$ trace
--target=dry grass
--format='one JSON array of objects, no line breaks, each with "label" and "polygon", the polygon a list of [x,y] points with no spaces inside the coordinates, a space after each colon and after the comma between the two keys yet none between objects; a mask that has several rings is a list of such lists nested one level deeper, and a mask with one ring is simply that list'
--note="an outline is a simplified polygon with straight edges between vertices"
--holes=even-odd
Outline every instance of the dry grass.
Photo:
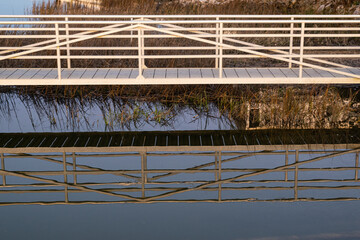
[{"label": "dry grass", "polygon": [[[358,127],[360,123],[360,99],[358,91],[351,88],[343,88],[315,86],[256,86],[208,85],[206,86],[148,86],[139,87],[123,86],[113,86],[85,87],[81,86],[63,87],[9,87],[0,89],[0,109],[3,116],[8,115],[15,108],[11,99],[20,98],[21,102],[29,108],[34,109],[40,118],[46,117],[51,124],[58,126],[62,120],[76,128],[80,122],[89,122],[87,113],[89,109],[96,108],[100,109],[105,123],[111,130],[118,127],[127,128],[146,122],[153,125],[171,125],[177,117],[190,109],[197,114],[194,118],[203,117],[221,119],[236,129],[241,129],[254,127],[263,128],[323,128]],[[165,14],[309,14],[316,13],[319,1],[285,1],[255,0],[251,1],[243,0],[236,0],[218,5],[185,4],[175,1],[170,2],[149,0],[104,0],[104,9],[100,10],[85,8],[79,5],[34,4],[30,12],[34,14]],[[101,61],[87,60],[75,60],[71,63],[76,67],[136,67],[137,62],[112,60]],[[189,61],[181,60],[165,61],[149,60],[146,65],[159,67],[214,66],[214,60],[200,61]],[[56,67],[55,61],[31,61],[11,60],[0,63],[1,67]],[[251,66],[255,62],[260,66],[267,66],[268,62],[261,62],[257,59],[234,63],[230,61],[224,64],[240,66]],[[100,43],[104,46],[115,46],[114,41],[108,39],[92,40],[89,44]],[[17,40],[17,42],[1,42],[0,45],[23,45],[28,44],[27,40]],[[179,44],[176,39],[171,39],[166,43],[174,45]],[[282,63],[271,62],[272,66],[277,65],[283,67]],[[91,54],[104,54],[100,50]],[[82,42],[74,46],[83,46]],[[50,50],[47,54],[54,54]],[[116,54],[111,51],[107,54]]]}]

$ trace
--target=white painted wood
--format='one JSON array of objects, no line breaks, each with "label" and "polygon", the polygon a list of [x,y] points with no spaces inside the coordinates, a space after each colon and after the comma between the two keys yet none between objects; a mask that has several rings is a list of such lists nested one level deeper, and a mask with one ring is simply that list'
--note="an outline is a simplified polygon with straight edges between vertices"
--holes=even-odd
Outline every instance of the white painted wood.
[{"label": "white painted wood", "polygon": [[355,74],[360,75],[360,69],[358,68],[349,68],[349,72],[350,71]]},{"label": "white painted wood", "polygon": [[50,69],[41,69],[40,71],[35,74],[32,78],[33,79],[42,79],[52,70]]},{"label": "white painted wood", "polygon": [[286,68],[281,68],[280,71],[288,78],[294,78],[298,77],[298,71],[293,71],[292,69]]},{"label": "white painted wood", "polygon": [[57,68],[55,69],[56,68],[52,68],[49,73],[45,76],[44,77],[43,79],[53,79],[57,78],[58,74],[57,72]]},{"label": "white painted wood", "polygon": [[[343,68],[345,69],[337,69],[343,72],[349,73],[353,73],[353,71],[352,70],[348,68]],[[342,77],[344,77],[343,75]]]},{"label": "white painted wood", "polygon": [[312,78],[322,77],[319,73],[314,70],[314,69],[305,68],[303,69],[305,73],[306,73]]},{"label": "white painted wood", "polygon": [[213,72],[212,69],[200,69],[202,77],[205,78],[214,78]]},{"label": "white painted wood", "polygon": [[80,79],[83,74],[85,73],[86,69],[75,69],[75,71],[67,78],[70,79]]},{"label": "white painted wood", "polygon": [[106,76],[110,69],[99,69],[93,77],[95,79],[105,79]]},{"label": "white painted wood", "polygon": [[330,72],[323,70],[317,69],[313,69],[318,73],[319,73],[321,77],[332,78],[335,76]]},{"label": "white painted wood", "polygon": [[23,76],[27,71],[28,73],[29,69],[17,69],[17,70],[7,77],[7,79],[18,79],[22,77],[20,76]]},{"label": "white painted wood", "polygon": [[257,68],[257,69],[263,78],[274,78],[274,76],[270,71],[269,69],[261,68]]},{"label": "white painted wood", "polygon": [[20,79],[32,79],[34,75],[35,75],[40,71],[42,70],[40,69],[31,69],[28,71],[19,78]]},{"label": "white painted wood", "polygon": [[177,81],[171,81],[168,79],[129,79],[131,78],[123,79],[107,79],[102,81],[98,79],[77,79],[75,82],[74,79],[63,79],[60,81],[57,79],[41,79],[28,81],[31,79],[6,79],[0,80],[0,85],[5,86],[13,86],[28,85],[26,86],[51,85],[167,85],[190,84],[188,85],[197,84],[359,84],[359,79],[345,77],[343,78],[305,78],[301,79],[297,78],[242,78],[243,79],[235,78],[224,78],[220,79],[212,78],[183,78],[173,79]]},{"label": "white painted wood", "polygon": [[156,69],[151,68],[149,69],[144,69],[143,74],[144,78],[154,78],[155,70]]},{"label": "white painted wood", "polygon": [[130,78],[130,75],[132,71],[132,69],[128,68],[124,69],[121,69],[120,74],[119,72],[118,78],[122,79],[126,79]]},{"label": "white painted wood", "polygon": [[129,78],[132,79],[134,79],[138,77],[139,73],[139,69],[132,69],[131,74]]},{"label": "white painted wood", "polygon": [[[281,68],[261,69],[232,69],[228,68],[224,69],[224,74],[223,78],[219,78],[218,69],[213,68],[195,69],[144,69],[145,80],[138,79],[138,69],[63,69],[62,74],[63,78],[60,82],[56,80],[57,76],[57,69],[52,69],[6,69],[0,72],[0,79],[7,80],[0,82],[0,85],[39,85],[43,84],[48,85],[82,85],[86,83],[87,85],[120,84],[126,85],[131,84],[135,85],[142,84],[287,84],[303,84],[307,83],[316,84],[360,84],[360,79],[350,78],[345,76],[333,77],[334,73],[315,69],[304,68],[304,75],[303,79],[298,79],[298,69]],[[360,74],[360,69],[353,68],[351,69],[341,69],[341,71],[350,72],[354,74]],[[157,78],[153,78],[156,73]],[[120,81],[115,79],[124,79]]]},{"label": "white painted wood", "polygon": [[192,69],[191,67],[190,72],[190,78],[202,78],[200,69]]},{"label": "white painted wood", "polygon": [[4,69],[0,69],[0,74],[6,71],[7,69],[5,67]]},{"label": "white painted wood", "polygon": [[90,68],[86,69],[82,76],[81,75],[81,79],[92,79],[94,75],[95,75],[98,70],[99,69],[88,69]]},{"label": "white painted wood", "polygon": [[250,78],[250,76],[248,72],[245,70],[247,69],[237,68],[236,67],[235,71],[237,74],[239,78]]},{"label": "white painted wood", "polygon": [[63,69],[61,76],[64,80],[65,79],[70,78],[68,77],[72,75],[71,74],[76,70],[72,69]]},{"label": "white painted wood", "polygon": [[178,69],[178,77],[181,78],[188,78],[190,77],[190,73],[189,69],[181,68],[182,69]]},{"label": "white painted wood", "polygon": [[155,69],[154,79],[155,78],[165,78],[166,74],[166,69]]},{"label": "white painted wood", "polygon": [[224,74],[223,76],[227,78],[238,78],[238,77],[234,69],[224,69],[223,72],[224,70]]},{"label": "white painted wood", "polygon": [[105,78],[106,79],[116,79],[120,71],[120,69],[109,69],[109,70]]},{"label": "white painted wood", "polygon": [[262,78],[262,76],[257,69],[253,68],[246,68],[246,70],[252,79],[253,78]]},{"label": "white painted wood", "polygon": [[273,75],[275,78],[286,78],[285,74],[279,69],[273,68],[269,68],[269,70]]},{"label": "white painted wood", "polygon": [[166,69],[166,78],[178,78],[178,69]]},{"label": "white painted wood", "polygon": [[214,76],[214,78],[218,79],[219,77],[219,69],[212,69],[212,72]]}]

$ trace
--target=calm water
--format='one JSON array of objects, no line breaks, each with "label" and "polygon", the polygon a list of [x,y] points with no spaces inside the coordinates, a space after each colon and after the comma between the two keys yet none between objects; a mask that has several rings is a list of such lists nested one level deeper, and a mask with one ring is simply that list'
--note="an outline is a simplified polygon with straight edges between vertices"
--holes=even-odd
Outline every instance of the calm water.
[{"label": "calm water", "polygon": [[[251,239],[261,240],[288,239],[360,239],[360,201],[307,202],[252,202],[216,203],[154,203],[144,204],[54,205],[46,206],[30,205],[0,206],[0,239],[139,239]],[[89,117],[76,127],[67,122],[65,114],[62,118],[57,118],[58,126],[54,127],[49,121],[46,115],[37,115],[34,107],[27,108],[19,99],[15,99],[15,104],[9,116],[2,115],[0,123],[0,132],[39,132],[108,131],[100,110],[95,108],[87,113]],[[169,125],[150,123],[137,125],[131,124],[129,128],[118,126],[111,130],[151,131],[156,130],[206,130],[232,129],[232,124],[218,118],[215,111],[213,118],[197,117],[194,122],[195,111],[187,110],[182,113]],[[214,157],[204,156],[175,156],[158,158],[148,156],[148,167],[154,169],[180,169],[189,168],[214,161]],[[104,159],[98,157],[80,158],[77,164],[108,170],[141,170],[141,160],[137,157],[110,157]],[[62,171],[62,165],[33,158],[7,158],[5,167],[10,171]],[[284,154],[265,156],[255,156],[223,164],[223,168],[272,168],[284,165]],[[0,193],[0,202],[64,201],[64,192],[42,193]],[[290,190],[263,190],[258,193],[253,191],[232,191],[222,197],[272,199],[293,198],[294,191]],[[313,198],[327,198],[360,197],[360,189],[345,190],[303,190],[298,197]],[[354,166],[355,153],[351,153],[312,163],[303,167],[331,168],[346,167],[350,168]],[[0,14],[23,14],[26,8],[31,6],[32,0],[1,0]],[[299,173],[299,179],[323,178],[346,179],[354,178],[354,170],[339,172],[321,171],[313,173],[303,172]],[[116,176],[103,175],[95,176],[78,176],[78,182],[94,182],[101,183],[108,182],[127,183],[132,181]],[[83,201],[87,200],[100,201],[114,201],[114,198],[93,193],[82,193],[70,192],[69,201]],[[173,181],[197,181],[210,182],[215,180],[213,174],[197,173],[184,176],[182,174],[169,178]],[[202,192],[176,197],[180,199],[217,199],[216,192]],[[22,184],[39,183],[39,181],[11,176],[7,176],[6,184]],[[269,180],[284,179],[284,171],[252,178],[252,180]],[[283,186],[292,187],[292,184],[282,182],[269,184],[268,187]],[[316,154],[305,154],[300,156],[300,161],[320,156]],[[222,173],[222,179],[233,177],[235,173]],[[48,177],[62,182],[62,174]],[[289,158],[290,164],[295,162],[295,158],[293,154]],[[63,187],[52,187],[53,190],[65,191]],[[18,188],[7,187],[0,190],[18,190]],[[358,182],[353,182],[348,186],[359,186]],[[62,162],[62,155],[53,158]],[[71,154],[67,158],[68,163],[72,163]],[[69,174],[68,181],[73,182],[74,178]],[[289,179],[294,179],[294,173],[290,172]],[[261,186],[264,184],[244,185],[239,186]],[[178,187],[177,183],[166,187]],[[223,160],[230,159],[230,156],[224,156]],[[234,187],[230,183],[226,187]],[[198,186],[194,184],[189,187]],[[339,183],[345,185],[349,183]],[[19,188],[25,190],[29,188]]]}]

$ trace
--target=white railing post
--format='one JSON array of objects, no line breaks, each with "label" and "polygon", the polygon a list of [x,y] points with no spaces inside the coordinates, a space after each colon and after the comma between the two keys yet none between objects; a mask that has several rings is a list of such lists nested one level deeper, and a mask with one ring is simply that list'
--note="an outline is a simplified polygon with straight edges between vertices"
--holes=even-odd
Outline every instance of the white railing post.
[{"label": "white railing post", "polygon": [[[295,166],[294,175],[294,200],[297,201],[298,199],[298,169],[299,169],[298,165]],[[299,150],[296,150],[295,153],[295,163],[297,164],[299,161]]]},{"label": "white railing post", "polygon": [[[221,181],[221,177],[222,179],[221,174],[222,168],[221,163],[222,159],[221,152],[217,152],[218,154],[218,181]],[[220,182],[218,185],[218,201],[221,202],[222,198],[221,196],[222,194],[221,195],[222,191],[222,185]]]},{"label": "white railing post", "polygon": [[302,22],[301,25],[301,31],[300,48],[300,58],[299,62],[300,60],[299,73],[299,78],[302,78],[303,76],[303,67],[302,62],[303,64],[304,47],[304,43],[305,37],[304,38],[305,32],[305,22]]},{"label": "white railing post", "polygon": [[[288,161],[289,153],[287,148],[285,151],[285,166],[289,165],[288,164]],[[288,168],[286,168],[285,171],[285,182],[289,181],[288,180]]]},{"label": "white railing post", "polygon": [[77,182],[77,178],[76,169],[77,169],[76,164],[76,157],[75,152],[72,153],[73,165],[73,172],[74,170],[73,178],[73,182],[76,186]]},{"label": "white railing post", "polygon": [[[70,45],[69,42],[66,46],[67,56],[67,68],[69,68],[70,70],[71,66],[70,51]],[[69,38],[69,25],[67,22],[65,25],[65,30],[66,30],[65,32],[67,36],[66,39],[67,43],[70,39]],[[68,22],[69,20],[69,18],[67,17],[65,17],[65,21]]]},{"label": "white railing post", "polygon": [[[135,31],[131,30],[130,32],[131,34],[130,43],[134,42],[133,41],[133,32]],[[131,18],[131,22],[133,22],[133,20],[135,19]],[[132,26],[133,26],[133,24],[129,24]]]},{"label": "white railing post", "polygon": [[[57,62],[58,75],[58,79],[61,80],[61,61],[60,57],[61,55],[60,50],[60,46],[56,46]],[[55,23],[56,40],[56,44],[60,44],[60,39],[59,28],[59,24],[57,23]]]},{"label": "white railing post", "polygon": [[358,170],[359,166],[359,152],[357,152],[355,156],[355,181],[357,181],[360,179],[358,178],[359,172],[359,168]]},{"label": "white railing post", "polygon": [[[223,47],[222,45],[220,46],[219,61],[219,78],[222,78],[223,76]],[[220,44],[224,44],[223,43],[223,24],[221,21],[220,26]]]},{"label": "white railing post", "polygon": [[[293,42],[294,36],[293,38],[294,32],[294,24],[295,23],[291,22],[290,27],[290,36],[289,51],[289,55],[292,55],[293,51]],[[293,63],[289,62],[289,68],[292,68],[292,64]],[[291,21],[294,21],[294,17],[291,17]],[[289,60],[292,60],[292,57],[290,57]]]},{"label": "white railing post", "polygon": [[[5,160],[4,153],[1,153],[1,169],[5,171]],[[2,177],[3,186],[6,186],[6,176],[4,173]]]},{"label": "white railing post", "polygon": [[143,77],[142,73],[143,67],[143,63],[142,58],[143,60],[142,41],[142,31],[139,27],[138,32],[138,62],[139,74],[137,78],[142,79]]},{"label": "white railing post", "polygon": [[[143,69],[146,68],[145,61],[145,57],[144,59],[145,53],[145,39],[144,35],[145,33],[144,29],[141,29],[141,38],[142,42],[141,40],[142,48],[142,65]],[[143,22],[144,18],[144,17],[142,17],[141,19]]]},{"label": "white railing post", "polygon": [[[216,45],[216,51],[215,55],[216,53],[215,64],[215,68],[219,68],[219,45]],[[219,43],[219,23],[216,23],[216,43]],[[219,21],[219,17],[216,17],[216,20]]]},{"label": "white railing post", "polygon": [[[64,183],[66,184],[68,183],[67,176],[67,167],[66,154],[67,153],[63,152],[63,169],[64,179]],[[68,188],[66,185],[64,188],[65,198],[65,202],[68,202]]]}]

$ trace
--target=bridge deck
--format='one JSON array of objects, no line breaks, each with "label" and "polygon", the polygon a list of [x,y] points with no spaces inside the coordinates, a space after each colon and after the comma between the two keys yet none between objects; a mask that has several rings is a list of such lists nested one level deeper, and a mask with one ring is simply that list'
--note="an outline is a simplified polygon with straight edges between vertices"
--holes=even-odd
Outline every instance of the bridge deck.
[{"label": "bridge deck", "polygon": [[[0,85],[120,85],[174,84],[359,84],[360,80],[324,70],[305,68],[303,74],[303,78],[299,78],[299,70],[287,68],[229,68],[223,69],[223,77],[219,79],[219,70],[214,68],[170,68],[166,69],[162,68],[143,69],[143,79],[137,78],[139,74],[138,68],[126,68],[122,69],[118,68],[82,68],[62,69],[61,80],[58,79],[57,68],[48,68],[44,69],[36,68],[4,68],[0,70]],[[356,74],[360,74],[360,68],[337,69],[337,70]]]},{"label": "bridge deck", "polygon": [[360,131],[356,129],[312,130],[273,130],[232,130],[198,131],[131,132],[117,132],[69,133],[0,133],[0,152],[26,152],[57,151],[61,150],[70,151],[95,151],[107,151],[106,149],[121,151],[156,151],[160,150],[179,151],[188,150],[186,151],[199,150],[213,151],[242,150],[273,150],[282,149],[289,145],[293,149],[348,149],[360,146]]}]

